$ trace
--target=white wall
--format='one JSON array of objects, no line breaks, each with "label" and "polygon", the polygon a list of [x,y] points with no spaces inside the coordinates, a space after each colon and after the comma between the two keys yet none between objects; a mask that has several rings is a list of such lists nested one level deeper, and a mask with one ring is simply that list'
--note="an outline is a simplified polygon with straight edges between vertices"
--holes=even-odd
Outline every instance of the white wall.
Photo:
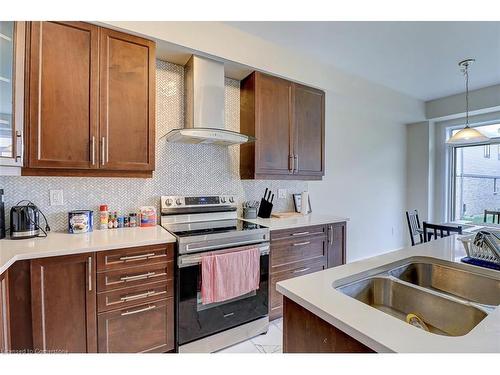
[{"label": "white wall", "polygon": [[348,226],[348,260],[352,261],[400,247],[406,243],[406,233],[404,229],[404,211],[406,206],[406,132],[404,124],[423,120],[425,115],[423,102],[319,63],[306,56],[273,44],[222,23],[211,22],[105,22],[109,25],[164,40],[199,51],[322,88],[326,91],[326,174],[323,181],[309,183],[314,212],[330,213],[349,217],[351,221]]},{"label": "white wall", "polygon": [[428,220],[429,214],[429,201],[430,177],[429,173],[430,157],[429,151],[430,147],[429,136],[430,129],[429,122],[426,121],[407,125],[407,158],[406,165],[408,173],[407,174],[407,202],[406,206],[407,210],[411,210],[418,209],[420,220]]}]

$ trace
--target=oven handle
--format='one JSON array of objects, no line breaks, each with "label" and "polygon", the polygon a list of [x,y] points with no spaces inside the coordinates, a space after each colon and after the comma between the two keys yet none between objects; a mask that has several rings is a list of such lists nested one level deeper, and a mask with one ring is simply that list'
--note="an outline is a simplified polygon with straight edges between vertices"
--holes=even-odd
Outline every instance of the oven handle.
[{"label": "oven handle", "polygon": [[[178,260],[178,267],[181,268],[201,263],[202,257],[200,254],[194,254],[192,255],[184,255],[179,257]],[[261,256],[269,254],[270,248],[269,244],[266,245],[258,247]],[[216,252],[209,252],[212,253],[218,253]],[[226,250],[220,250],[221,252]]]}]

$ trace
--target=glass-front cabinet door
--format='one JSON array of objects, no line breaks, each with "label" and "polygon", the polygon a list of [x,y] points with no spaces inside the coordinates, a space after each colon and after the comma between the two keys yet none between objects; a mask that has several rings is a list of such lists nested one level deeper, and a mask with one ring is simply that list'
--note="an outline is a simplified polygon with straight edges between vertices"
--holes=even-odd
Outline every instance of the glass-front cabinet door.
[{"label": "glass-front cabinet door", "polygon": [[23,161],[23,131],[24,105],[24,78],[25,46],[25,22],[0,21],[0,175],[9,174],[19,174]]}]

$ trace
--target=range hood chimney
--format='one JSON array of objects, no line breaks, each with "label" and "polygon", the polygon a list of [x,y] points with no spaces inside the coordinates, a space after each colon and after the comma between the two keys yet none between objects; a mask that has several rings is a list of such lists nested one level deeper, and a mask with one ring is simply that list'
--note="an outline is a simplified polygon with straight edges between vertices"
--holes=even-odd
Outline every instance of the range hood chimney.
[{"label": "range hood chimney", "polygon": [[224,66],[222,62],[203,57],[192,55],[185,67],[184,81],[185,91],[184,95],[185,109],[185,123],[183,129],[174,129],[166,135],[167,141],[194,144],[217,144],[226,146],[245,143],[254,140],[252,137],[225,129],[224,111],[225,101]]}]

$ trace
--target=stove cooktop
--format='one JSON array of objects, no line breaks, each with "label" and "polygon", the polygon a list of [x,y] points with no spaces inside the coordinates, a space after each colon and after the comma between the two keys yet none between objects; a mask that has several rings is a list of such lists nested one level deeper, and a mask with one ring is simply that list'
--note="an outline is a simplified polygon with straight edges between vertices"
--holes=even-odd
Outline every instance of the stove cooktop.
[{"label": "stove cooktop", "polygon": [[239,232],[249,231],[263,229],[268,229],[266,227],[238,219],[233,220],[223,220],[187,223],[168,224],[164,227],[171,233],[180,238],[197,236],[214,235],[224,233],[232,233],[236,234]]}]

